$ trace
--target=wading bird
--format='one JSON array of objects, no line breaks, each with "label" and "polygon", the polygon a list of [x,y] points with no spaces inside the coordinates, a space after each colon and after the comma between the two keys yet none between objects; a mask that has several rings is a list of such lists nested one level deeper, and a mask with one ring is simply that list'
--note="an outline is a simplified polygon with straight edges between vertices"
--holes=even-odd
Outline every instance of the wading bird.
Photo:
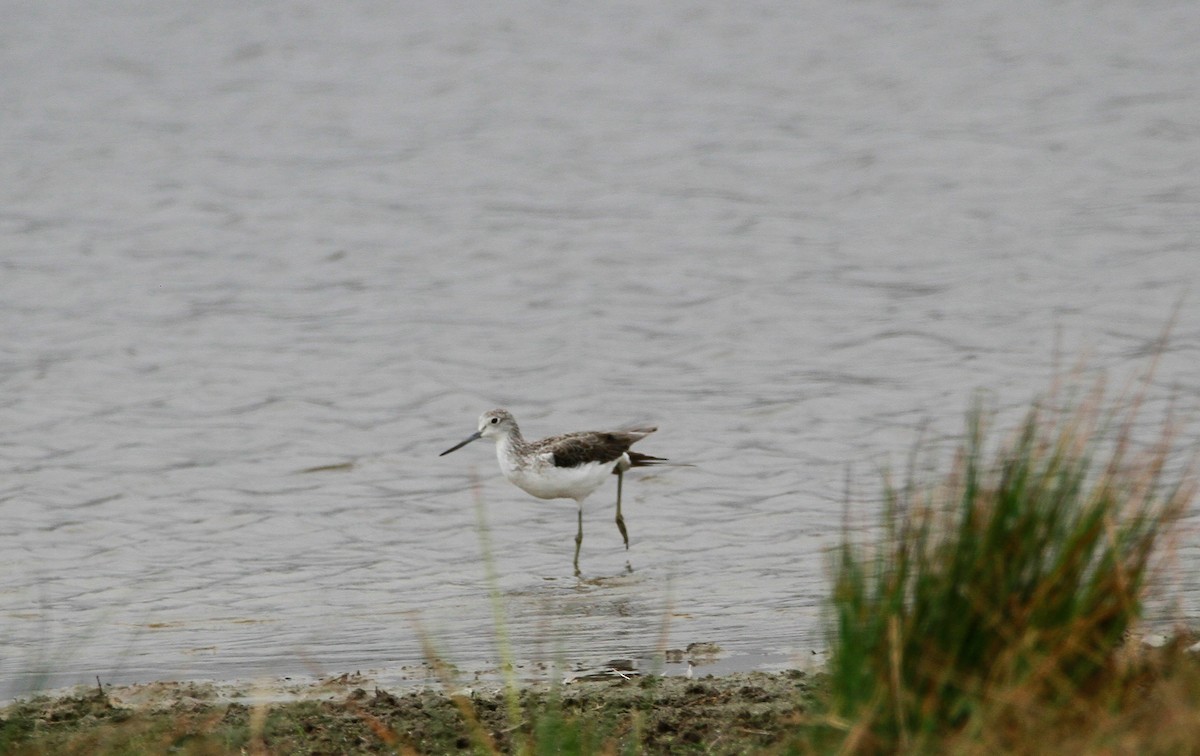
[{"label": "wading bird", "polygon": [[494,409],[480,415],[477,431],[438,456],[444,456],[480,438],[494,439],[500,470],[509,481],[533,496],[544,499],[573,498],[578,506],[578,530],[575,538],[574,571],[579,576],[579,554],[583,536],[582,521],[583,501],[612,474],[618,475],[617,500],[615,521],[628,550],[629,540],[621,509],[621,496],[624,472],[631,468],[662,464],[665,459],[630,451],[632,445],[658,429],[652,426],[635,426],[607,432],[590,431],[564,434],[533,441],[524,440],[514,416],[505,409]]}]

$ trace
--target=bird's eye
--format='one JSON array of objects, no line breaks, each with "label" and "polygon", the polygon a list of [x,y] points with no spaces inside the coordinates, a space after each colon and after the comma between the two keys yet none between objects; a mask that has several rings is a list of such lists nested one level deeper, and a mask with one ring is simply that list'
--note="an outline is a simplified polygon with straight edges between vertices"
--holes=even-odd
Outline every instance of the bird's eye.
[{"label": "bird's eye", "polygon": [[498,417],[494,417],[489,421],[493,424],[498,424],[499,420],[499,418]]}]

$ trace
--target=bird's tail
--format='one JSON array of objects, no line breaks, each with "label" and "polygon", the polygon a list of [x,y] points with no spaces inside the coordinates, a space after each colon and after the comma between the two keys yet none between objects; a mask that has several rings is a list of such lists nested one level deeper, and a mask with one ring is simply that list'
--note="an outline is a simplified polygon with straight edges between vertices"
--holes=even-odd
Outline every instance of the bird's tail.
[{"label": "bird's tail", "polygon": [[667,463],[669,460],[637,452],[631,450],[627,452],[630,462],[630,467],[643,467],[657,465]]},{"label": "bird's tail", "polygon": [[621,465],[614,467],[613,474],[619,474],[630,468],[664,465],[675,467],[691,467],[695,465],[684,463],[674,463],[665,458],[657,457],[629,450],[626,454],[629,460],[629,465],[625,467]]}]

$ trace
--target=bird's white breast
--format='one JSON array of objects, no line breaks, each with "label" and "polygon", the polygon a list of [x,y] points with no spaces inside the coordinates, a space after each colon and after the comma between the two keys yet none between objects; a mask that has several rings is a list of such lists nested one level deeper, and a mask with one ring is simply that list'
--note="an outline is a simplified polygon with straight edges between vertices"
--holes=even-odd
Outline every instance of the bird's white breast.
[{"label": "bird's white breast", "polygon": [[550,465],[537,470],[526,469],[518,470],[507,476],[509,480],[533,496],[545,499],[563,498],[582,499],[602,485],[611,475],[613,463],[589,463],[576,467],[566,468]]},{"label": "bird's white breast", "polygon": [[505,442],[497,443],[497,456],[501,470],[509,481],[531,495],[544,499],[567,498],[581,500],[602,485],[611,475],[616,462],[600,463],[589,463],[573,467],[558,467],[553,464],[553,454],[545,453],[531,459],[517,460]]}]

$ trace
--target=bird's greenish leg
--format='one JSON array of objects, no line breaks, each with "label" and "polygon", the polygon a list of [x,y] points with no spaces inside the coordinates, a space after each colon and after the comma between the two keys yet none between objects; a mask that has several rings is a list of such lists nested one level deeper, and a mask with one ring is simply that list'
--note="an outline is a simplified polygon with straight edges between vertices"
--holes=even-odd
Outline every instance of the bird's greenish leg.
[{"label": "bird's greenish leg", "polygon": [[629,543],[626,526],[622,515],[621,504],[623,476],[623,471],[617,468],[618,481],[616,514],[615,521],[624,541],[625,548],[629,550]]},{"label": "bird's greenish leg", "polygon": [[581,545],[583,537],[582,518],[582,500],[578,504],[578,527],[577,534],[575,538],[574,569],[575,576],[579,577],[581,573],[579,566],[579,557]]}]

